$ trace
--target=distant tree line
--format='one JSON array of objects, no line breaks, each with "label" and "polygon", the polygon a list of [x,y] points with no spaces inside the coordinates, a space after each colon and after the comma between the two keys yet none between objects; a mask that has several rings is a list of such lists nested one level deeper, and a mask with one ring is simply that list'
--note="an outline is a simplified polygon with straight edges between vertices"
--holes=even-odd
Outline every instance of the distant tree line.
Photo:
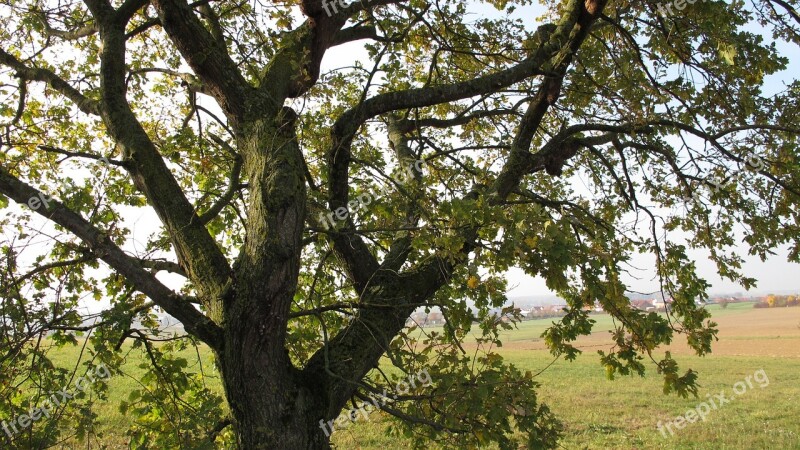
[{"label": "distant tree line", "polygon": [[797,295],[793,295],[779,296],[772,294],[766,296],[763,301],[759,302],[754,305],[755,308],[770,308],[785,307],[800,306],[800,299]]}]

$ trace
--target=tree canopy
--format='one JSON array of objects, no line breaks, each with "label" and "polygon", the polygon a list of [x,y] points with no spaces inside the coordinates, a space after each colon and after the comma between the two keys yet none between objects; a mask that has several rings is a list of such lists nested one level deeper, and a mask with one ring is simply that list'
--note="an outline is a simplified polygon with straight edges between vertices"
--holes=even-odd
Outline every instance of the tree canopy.
[{"label": "tree canopy", "polygon": [[[502,449],[553,447],[562,428],[536,394],[535,374],[518,369],[498,355],[499,331],[509,326],[491,311],[516,314],[508,305],[505,272],[514,266],[542,279],[567,302],[567,313],[543,335],[554,356],[573,359],[581,352],[572,343],[593,328],[587,307],[598,303],[615,318],[614,346],[599,352],[600,367],[610,377],[656,371],[664,377],[664,393],[696,394],[698,375],[657,348],[683,338],[700,356],[709,352],[717,330],[702,305],[709,283],[697,275],[689,250],[706,249],[721,275],[749,288],[757,282],[741,270],[744,252],[764,258],[786,245],[792,262],[800,260],[798,217],[800,174],[797,146],[800,84],[786,54],[797,54],[800,32],[797,0],[711,1],[548,1],[308,0],[277,2],[212,0],[0,0],[0,207],[3,211],[0,274],[0,418],[26,413],[75,376],[101,363],[115,375],[131,347],[144,353],[147,375],[121,406],[133,420],[129,433],[136,448],[329,448],[329,436],[320,427],[349,406],[424,370],[431,380],[380,406],[397,421],[391,432],[408,436],[420,449],[432,440],[447,448],[473,448],[493,441]],[[29,448],[52,445],[65,436],[91,433],[91,398],[79,396],[13,438],[0,434],[4,447]],[[666,315],[638,311],[626,299],[633,257],[652,255],[654,290],[673,300]],[[181,351],[202,344],[212,349],[225,395],[214,393]],[[437,332],[405,326],[408,317],[420,308],[440,310],[447,324]],[[68,370],[52,360],[54,347],[85,345],[85,356]],[[160,330],[159,311],[180,320],[187,334],[169,338]],[[89,316],[83,307],[100,300],[105,309]]]}]

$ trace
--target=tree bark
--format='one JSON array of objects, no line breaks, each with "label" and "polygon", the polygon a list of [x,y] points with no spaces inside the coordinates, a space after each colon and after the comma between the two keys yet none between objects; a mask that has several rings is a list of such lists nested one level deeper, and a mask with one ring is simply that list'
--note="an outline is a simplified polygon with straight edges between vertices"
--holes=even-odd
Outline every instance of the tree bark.
[{"label": "tree bark", "polygon": [[250,121],[241,128],[238,145],[244,159],[244,170],[250,183],[246,241],[234,266],[233,292],[224,301],[224,344],[217,354],[226,394],[239,436],[239,445],[242,450],[265,449],[329,449],[329,439],[319,425],[325,406],[323,398],[315,388],[315,383],[304,380],[299,370],[294,367],[285,348],[288,314],[295,294],[300,267],[301,241],[304,226],[306,197],[303,160],[295,134],[295,112],[289,108],[283,108],[273,117],[262,117]]},{"label": "tree bark", "polygon": [[238,442],[240,450],[272,449],[325,450],[330,448],[329,437],[320,426],[325,405],[311,384],[301,378],[299,372],[291,367],[288,356],[282,347],[262,345],[259,330],[260,322],[254,319],[226,332],[226,347],[236,349],[227,352],[219,358],[222,376],[227,397],[238,434]]}]

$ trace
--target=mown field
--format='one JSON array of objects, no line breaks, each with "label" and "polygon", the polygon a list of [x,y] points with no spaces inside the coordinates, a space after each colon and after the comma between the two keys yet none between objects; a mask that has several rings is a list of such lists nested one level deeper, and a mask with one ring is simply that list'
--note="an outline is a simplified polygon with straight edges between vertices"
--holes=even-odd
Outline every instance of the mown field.
[{"label": "mown field", "polygon": [[[538,395],[566,424],[566,433],[560,447],[569,449],[800,449],[800,308],[753,309],[751,304],[732,304],[725,311],[715,306],[710,307],[721,330],[712,354],[702,358],[692,355],[682,342],[675,343],[670,349],[684,369],[692,368],[700,373],[700,398],[683,399],[662,394],[662,381],[653,369],[643,378],[636,376],[607,381],[595,351],[608,347],[611,322],[607,315],[596,315],[595,333],[577,342],[585,353],[574,362],[558,360],[537,377],[542,386]],[[138,388],[136,357],[131,356],[126,367],[127,376],[116,376],[110,381],[111,401],[97,406],[103,440],[109,448],[128,448],[125,434],[130,419],[119,412],[117,405],[133,389]],[[505,332],[505,345],[500,351],[509,360],[521,368],[537,372],[551,364],[553,358],[544,348],[540,335],[553,319],[523,322],[518,329]],[[368,421],[358,422],[334,434],[334,443],[341,449],[408,449],[407,443],[386,435],[387,422],[380,412],[374,412]],[[657,429],[657,423],[670,421],[707,399],[707,395],[722,392],[735,399],[710,413],[705,421],[697,421],[665,438]],[[766,372],[770,383],[763,388],[757,383],[738,396],[733,393],[733,385],[760,370]],[[65,350],[58,358],[73,365],[78,353]],[[203,355],[205,368],[211,367],[210,354]],[[209,384],[218,386],[218,379],[210,378]],[[88,448],[84,442],[73,448]]]}]

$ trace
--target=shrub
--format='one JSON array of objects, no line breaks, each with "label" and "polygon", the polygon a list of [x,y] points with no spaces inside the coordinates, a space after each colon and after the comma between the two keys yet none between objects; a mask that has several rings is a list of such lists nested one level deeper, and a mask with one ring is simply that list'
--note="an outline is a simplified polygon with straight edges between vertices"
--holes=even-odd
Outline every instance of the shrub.
[{"label": "shrub", "polygon": [[771,294],[767,296],[765,300],[768,305],[768,307],[772,307],[776,306],[777,298],[778,297],[773,294]]}]

